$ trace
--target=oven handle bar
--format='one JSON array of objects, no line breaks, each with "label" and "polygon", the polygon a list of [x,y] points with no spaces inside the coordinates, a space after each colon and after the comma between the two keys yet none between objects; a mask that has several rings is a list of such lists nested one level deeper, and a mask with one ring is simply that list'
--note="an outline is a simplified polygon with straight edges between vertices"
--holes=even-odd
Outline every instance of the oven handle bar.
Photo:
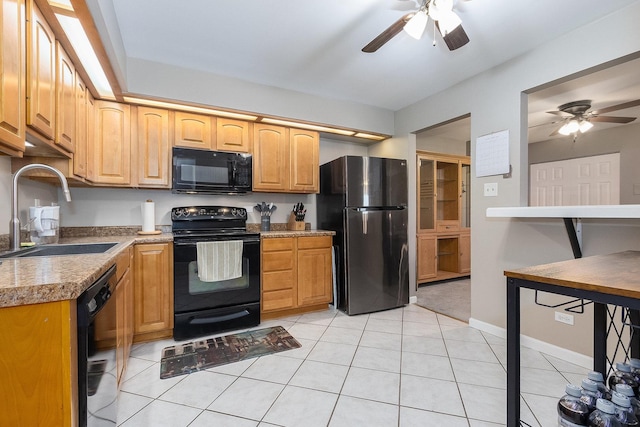
[{"label": "oven handle bar", "polygon": [[214,323],[227,321],[245,316],[251,314],[245,309],[243,311],[226,315],[220,316],[215,316],[199,318],[193,318],[189,320],[189,324],[197,325]]},{"label": "oven handle bar", "polygon": [[221,239],[217,238],[215,239],[204,239],[185,241],[178,241],[174,239],[174,246],[195,246],[198,241],[202,242],[205,241],[217,241],[236,240],[240,240],[244,243],[248,244],[253,243],[259,243],[261,239],[257,238],[241,238]]}]

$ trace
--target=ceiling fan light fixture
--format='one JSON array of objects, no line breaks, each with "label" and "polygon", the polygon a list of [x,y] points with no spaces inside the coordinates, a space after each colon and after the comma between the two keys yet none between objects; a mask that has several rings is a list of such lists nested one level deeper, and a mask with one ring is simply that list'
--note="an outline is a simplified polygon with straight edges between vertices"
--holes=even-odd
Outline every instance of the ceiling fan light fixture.
[{"label": "ceiling fan light fixture", "polygon": [[575,133],[579,130],[580,130],[580,125],[578,121],[574,119],[572,119],[567,123],[562,126],[558,131],[558,133],[559,133],[566,136]]},{"label": "ceiling fan light fixture", "polygon": [[426,28],[428,20],[427,13],[423,10],[419,10],[421,11],[416,12],[414,16],[407,22],[403,28],[406,33],[415,39],[419,40],[422,36]]},{"label": "ceiling fan light fixture", "polygon": [[590,121],[586,120],[582,120],[579,125],[579,131],[582,133],[584,133],[591,129],[593,126],[593,125]]}]

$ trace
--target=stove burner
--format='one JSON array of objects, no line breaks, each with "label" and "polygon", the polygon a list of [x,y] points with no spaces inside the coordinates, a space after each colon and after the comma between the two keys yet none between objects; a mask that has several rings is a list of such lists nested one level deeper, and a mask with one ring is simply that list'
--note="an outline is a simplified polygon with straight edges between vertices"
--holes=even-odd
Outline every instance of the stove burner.
[{"label": "stove burner", "polygon": [[175,236],[188,236],[193,237],[197,235],[203,236],[224,235],[235,234],[239,235],[250,234],[246,232],[246,224],[247,212],[245,208],[237,207],[211,206],[191,206],[187,207],[176,207],[171,209],[172,229]]}]

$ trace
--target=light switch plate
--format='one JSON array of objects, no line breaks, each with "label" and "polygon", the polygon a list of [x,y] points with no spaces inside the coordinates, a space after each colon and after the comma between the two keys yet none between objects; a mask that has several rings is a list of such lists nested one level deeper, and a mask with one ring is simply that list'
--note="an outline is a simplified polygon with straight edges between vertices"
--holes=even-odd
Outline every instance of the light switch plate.
[{"label": "light switch plate", "polygon": [[487,197],[493,197],[498,195],[498,184],[496,183],[485,183],[484,186],[484,196]]}]

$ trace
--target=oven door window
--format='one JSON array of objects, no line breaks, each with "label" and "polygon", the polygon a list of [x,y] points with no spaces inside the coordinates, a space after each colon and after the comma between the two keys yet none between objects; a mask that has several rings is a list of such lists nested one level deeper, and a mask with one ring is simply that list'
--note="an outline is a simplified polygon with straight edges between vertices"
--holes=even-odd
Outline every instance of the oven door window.
[{"label": "oven door window", "polygon": [[188,269],[188,291],[190,295],[207,294],[224,291],[245,289],[249,287],[249,259],[243,256],[242,267],[242,276],[234,279],[218,281],[207,282],[199,280],[197,265],[196,261],[189,262]]}]

